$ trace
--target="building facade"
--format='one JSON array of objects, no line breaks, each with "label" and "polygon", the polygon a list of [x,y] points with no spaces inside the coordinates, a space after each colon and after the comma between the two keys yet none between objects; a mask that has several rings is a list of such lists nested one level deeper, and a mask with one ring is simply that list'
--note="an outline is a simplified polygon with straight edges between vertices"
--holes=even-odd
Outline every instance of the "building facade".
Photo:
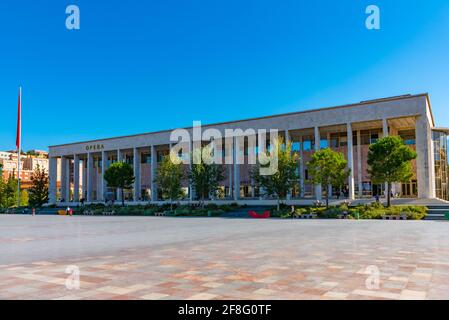
[{"label": "building facade", "polygon": [[[20,163],[20,172],[21,188],[26,189],[31,185],[31,178],[33,173],[38,166],[48,172],[49,166],[48,153],[44,151],[37,151],[33,150],[25,154],[21,154]],[[11,151],[2,151],[0,154],[0,164],[2,167],[2,176],[5,181],[10,177],[17,178],[18,174],[18,157],[17,152]]]},{"label": "building facade", "polygon": [[[418,157],[413,162],[414,176],[410,182],[393,185],[393,191],[398,197],[427,199],[436,198],[448,200],[447,155],[447,141],[448,129],[436,127],[431,108],[429,96],[425,94],[401,96],[368,101],[347,105],[203,126],[204,130],[213,128],[224,135],[225,130],[276,129],[286,141],[292,142],[292,151],[299,154],[298,169],[299,179],[294,189],[288,197],[292,200],[309,199],[320,199],[328,192],[333,196],[341,196],[341,190],[337,190],[331,186],[316,186],[309,183],[307,163],[313,153],[321,148],[331,148],[342,153],[346,156],[351,173],[343,190],[343,195],[349,199],[371,197],[384,194],[385,186],[372,183],[367,172],[367,157],[369,145],[385,135],[396,135],[402,137],[406,144],[417,151]],[[164,155],[168,154],[171,146],[178,142],[170,140],[172,130],[53,146],[49,147],[50,203],[78,202],[82,199],[89,203],[106,201],[110,199],[122,200],[120,193],[109,188],[103,178],[104,171],[115,161],[126,161],[134,167],[136,177],[133,189],[125,192],[126,201],[134,202],[161,201],[162,196],[154,180],[158,164]],[[226,200],[239,201],[264,199],[263,192],[255,186],[250,174],[251,165],[246,162],[242,164],[225,164],[226,177],[215,200]],[[243,154],[245,161],[249,156],[247,143],[240,151],[235,139],[230,143],[225,144],[223,154]],[[195,200],[195,194],[187,180],[183,182],[187,200]],[[189,133],[193,134],[193,128],[185,128]],[[200,138],[204,144],[211,142]]]}]

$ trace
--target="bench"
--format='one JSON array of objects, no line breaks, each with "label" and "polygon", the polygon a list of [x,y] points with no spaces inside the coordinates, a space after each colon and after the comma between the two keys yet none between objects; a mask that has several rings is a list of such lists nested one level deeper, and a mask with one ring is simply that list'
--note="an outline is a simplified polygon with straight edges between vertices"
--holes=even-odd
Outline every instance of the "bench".
[{"label": "bench", "polygon": [[115,215],[115,211],[114,210],[109,212],[107,211],[108,212],[103,212],[103,215],[106,216],[111,216]]},{"label": "bench", "polygon": [[156,211],[155,216],[159,217],[166,216],[165,212],[157,212]]},{"label": "bench", "polygon": [[266,219],[270,218],[270,211],[265,211],[264,213],[260,214],[254,211],[249,211],[248,214],[251,218],[260,219]]},{"label": "bench", "polygon": [[94,215],[94,212],[90,210],[87,210],[83,212],[83,215]]},{"label": "bench", "polygon": [[385,220],[407,220],[407,216],[406,214],[403,214],[399,215],[386,215],[382,216],[382,219]]},{"label": "bench", "polygon": [[297,216],[295,216],[299,219],[313,219],[317,218],[317,215],[315,214],[302,214]]}]

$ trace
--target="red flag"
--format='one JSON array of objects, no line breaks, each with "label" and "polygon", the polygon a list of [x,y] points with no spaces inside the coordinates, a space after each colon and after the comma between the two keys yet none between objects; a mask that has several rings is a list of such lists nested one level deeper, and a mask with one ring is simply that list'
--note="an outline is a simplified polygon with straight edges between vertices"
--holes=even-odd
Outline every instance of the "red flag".
[{"label": "red flag", "polygon": [[19,87],[18,107],[17,129],[16,138],[16,147],[19,152],[20,152],[21,142],[21,103],[22,89],[23,88]]}]

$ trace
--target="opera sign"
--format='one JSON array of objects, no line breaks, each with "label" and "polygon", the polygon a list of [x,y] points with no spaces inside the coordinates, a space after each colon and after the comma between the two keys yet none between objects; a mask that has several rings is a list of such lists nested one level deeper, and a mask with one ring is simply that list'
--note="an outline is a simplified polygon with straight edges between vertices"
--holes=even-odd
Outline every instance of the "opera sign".
[{"label": "opera sign", "polygon": [[86,151],[102,150],[104,149],[104,145],[102,144],[98,144],[94,145],[88,145],[85,147]]}]

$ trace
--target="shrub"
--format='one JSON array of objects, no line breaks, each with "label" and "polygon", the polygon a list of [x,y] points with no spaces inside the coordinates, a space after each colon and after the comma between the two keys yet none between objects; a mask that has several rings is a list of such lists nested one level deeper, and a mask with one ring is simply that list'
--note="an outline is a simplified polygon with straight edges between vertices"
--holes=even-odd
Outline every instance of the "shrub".
[{"label": "shrub", "polygon": [[407,219],[412,220],[421,220],[425,218],[427,214],[428,208],[427,208],[423,206],[394,206],[388,209],[391,209],[387,211],[389,215],[398,215],[405,214],[407,215]]},{"label": "shrub", "polygon": [[404,213],[407,215],[407,219],[412,220],[420,220],[424,218],[427,214],[428,209],[423,206],[393,206],[389,208],[384,207],[382,204],[375,202],[369,205],[359,206],[351,209],[351,214],[353,215],[358,211],[360,215],[360,219],[381,219],[385,215],[400,215]]},{"label": "shrub", "polygon": [[339,218],[338,217],[338,215],[342,214],[344,210],[343,206],[341,207],[331,207],[323,212],[321,215],[322,218],[333,219]]}]

